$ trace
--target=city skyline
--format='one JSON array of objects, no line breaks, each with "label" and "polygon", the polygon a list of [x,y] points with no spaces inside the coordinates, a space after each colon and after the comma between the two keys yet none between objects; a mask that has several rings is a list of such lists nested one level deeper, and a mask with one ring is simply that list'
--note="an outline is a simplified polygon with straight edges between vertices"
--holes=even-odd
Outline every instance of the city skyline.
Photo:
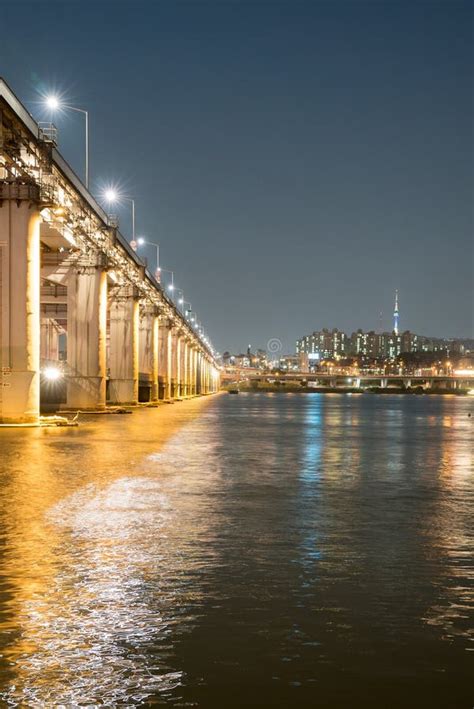
[{"label": "city skyline", "polygon": [[[464,2],[444,4],[390,3],[280,4],[274,13],[264,3],[170,7],[143,4],[141,13],[126,5],[95,4],[96,22],[90,25],[77,4],[46,4],[25,2],[4,7],[4,21],[17,28],[15,40],[5,36],[0,52],[2,73],[38,120],[47,117],[40,109],[41,94],[55,90],[73,105],[88,108],[91,126],[91,190],[96,196],[106,184],[116,183],[137,201],[137,233],[160,243],[162,265],[176,271],[177,281],[198,312],[205,313],[209,334],[218,350],[244,342],[280,338],[285,351],[311,323],[336,322],[346,330],[355,319],[363,329],[376,329],[381,309],[386,324],[391,320],[395,288],[402,294],[403,329],[449,337],[472,337],[472,238],[470,146],[472,64],[470,60],[470,5]],[[81,116],[59,116],[59,148],[79,175],[84,171]],[[122,232],[131,239],[131,223],[126,209],[119,211]],[[126,57],[115,40],[123,25],[128,28]],[[56,41],[44,43],[54,17]],[[80,38],[87,29],[89,49],[84,53]],[[16,51],[23,41],[31,46],[28,55]],[[152,263],[155,254],[150,249],[144,253]]]}]

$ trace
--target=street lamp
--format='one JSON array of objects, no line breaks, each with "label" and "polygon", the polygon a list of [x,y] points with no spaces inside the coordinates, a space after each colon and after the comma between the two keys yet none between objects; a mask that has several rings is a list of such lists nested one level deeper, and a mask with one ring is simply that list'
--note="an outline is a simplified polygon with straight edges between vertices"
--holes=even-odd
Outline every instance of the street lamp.
[{"label": "street lamp", "polygon": [[160,256],[159,258],[160,251],[160,247],[157,243],[149,241],[142,237],[138,237],[137,241],[137,245],[140,246],[146,245],[156,247],[156,264],[155,277],[158,282],[160,282],[161,269],[160,266]]},{"label": "street lamp", "polygon": [[174,284],[174,271],[172,271],[168,269],[161,269],[160,267],[160,272],[165,272],[171,274],[171,282],[172,283],[168,284],[167,289],[172,292],[173,292],[175,287]]},{"label": "street lamp", "polygon": [[120,194],[113,188],[109,188],[105,190],[103,195],[106,202],[110,204],[116,204],[125,201],[130,202],[132,210],[132,238],[131,245],[133,250],[136,251],[137,247],[137,243],[135,239],[135,200],[129,197],[124,196]]},{"label": "street lamp", "polygon": [[83,114],[85,117],[85,183],[87,190],[89,186],[89,115],[87,110],[82,109],[68,105],[62,103],[60,98],[54,95],[48,95],[45,100],[46,106],[53,112],[60,110],[71,110]]}]

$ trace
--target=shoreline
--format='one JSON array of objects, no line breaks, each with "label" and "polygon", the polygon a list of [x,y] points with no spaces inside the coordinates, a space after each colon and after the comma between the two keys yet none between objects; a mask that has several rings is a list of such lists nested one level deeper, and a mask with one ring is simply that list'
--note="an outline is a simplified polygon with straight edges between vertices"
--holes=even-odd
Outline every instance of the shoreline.
[{"label": "shoreline", "polygon": [[431,396],[435,395],[448,396],[468,396],[470,390],[466,389],[449,389],[435,388],[423,389],[420,387],[415,388],[393,387],[373,387],[367,388],[345,387],[314,387],[284,386],[250,387],[232,387],[222,390],[228,393],[231,391],[238,391],[240,393],[255,393],[308,394],[313,393],[336,394],[366,394],[424,396]]}]

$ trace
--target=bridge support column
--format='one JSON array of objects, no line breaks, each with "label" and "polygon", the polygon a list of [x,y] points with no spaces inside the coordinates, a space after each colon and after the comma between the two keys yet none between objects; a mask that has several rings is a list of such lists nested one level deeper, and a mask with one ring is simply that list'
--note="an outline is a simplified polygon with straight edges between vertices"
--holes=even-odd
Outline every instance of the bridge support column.
[{"label": "bridge support column", "polygon": [[177,335],[177,381],[178,395],[181,399],[184,395],[184,373],[184,355],[185,343],[184,339],[181,335]]},{"label": "bridge support column", "polygon": [[0,383],[0,423],[36,423],[39,419],[40,389],[40,215],[28,185],[6,185],[0,187],[0,276],[0,342],[1,360]]},{"label": "bridge support column", "polygon": [[179,360],[180,344],[180,339],[178,334],[174,328],[172,333],[171,344],[171,388],[172,398],[175,399],[179,397],[179,386],[180,364]]},{"label": "bridge support column", "polygon": [[192,344],[190,347],[190,378],[191,394],[196,397],[197,391],[196,363],[197,362],[196,355],[196,350]]},{"label": "bridge support column", "polygon": [[159,359],[158,363],[159,369],[160,397],[165,401],[170,401],[172,398],[171,384],[172,376],[172,323],[168,320],[164,319],[159,322]]},{"label": "bridge support column", "polygon": [[202,370],[202,393],[207,395],[208,391],[207,370],[207,361],[204,355],[202,357],[202,362],[201,366]]},{"label": "bridge support column", "polygon": [[202,394],[201,387],[201,354],[198,349],[197,351],[196,349],[196,393],[198,396]]},{"label": "bridge support column", "polygon": [[182,397],[189,397],[189,346],[187,340],[183,338],[183,342],[182,367],[182,380],[183,384],[182,389]]},{"label": "bridge support column", "polygon": [[139,371],[144,374],[148,374],[150,386],[150,401],[155,402],[158,400],[158,373],[159,351],[159,316],[155,307],[145,306],[142,310],[139,329]]},{"label": "bridge support column", "polygon": [[139,347],[139,305],[137,295],[132,287],[123,287],[114,295],[110,308],[110,402],[116,404],[136,404],[138,400],[138,369]]},{"label": "bridge support column", "polygon": [[387,378],[381,378],[380,382],[381,388],[387,388],[388,381]]},{"label": "bridge support column", "polygon": [[96,265],[80,267],[69,275],[67,286],[67,362],[68,366],[67,379],[67,408],[88,409],[105,408],[106,400],[106,339],[107,317],[107,276],[105,270]]}]

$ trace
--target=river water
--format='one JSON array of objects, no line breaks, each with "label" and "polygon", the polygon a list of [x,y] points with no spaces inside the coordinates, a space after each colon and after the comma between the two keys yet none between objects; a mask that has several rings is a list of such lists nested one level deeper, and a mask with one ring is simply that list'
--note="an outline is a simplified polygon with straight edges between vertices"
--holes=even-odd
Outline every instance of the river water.
[{"label": "river water", "polygon": [[213,709],[253,707],[472,707],[473,703],[473,465],[474,403],[470,398],[321,394],[253,394],[221,395],[121,416],[85,417],[79,429],[0,430],[0,603],[0,707],[162,706]]}]

